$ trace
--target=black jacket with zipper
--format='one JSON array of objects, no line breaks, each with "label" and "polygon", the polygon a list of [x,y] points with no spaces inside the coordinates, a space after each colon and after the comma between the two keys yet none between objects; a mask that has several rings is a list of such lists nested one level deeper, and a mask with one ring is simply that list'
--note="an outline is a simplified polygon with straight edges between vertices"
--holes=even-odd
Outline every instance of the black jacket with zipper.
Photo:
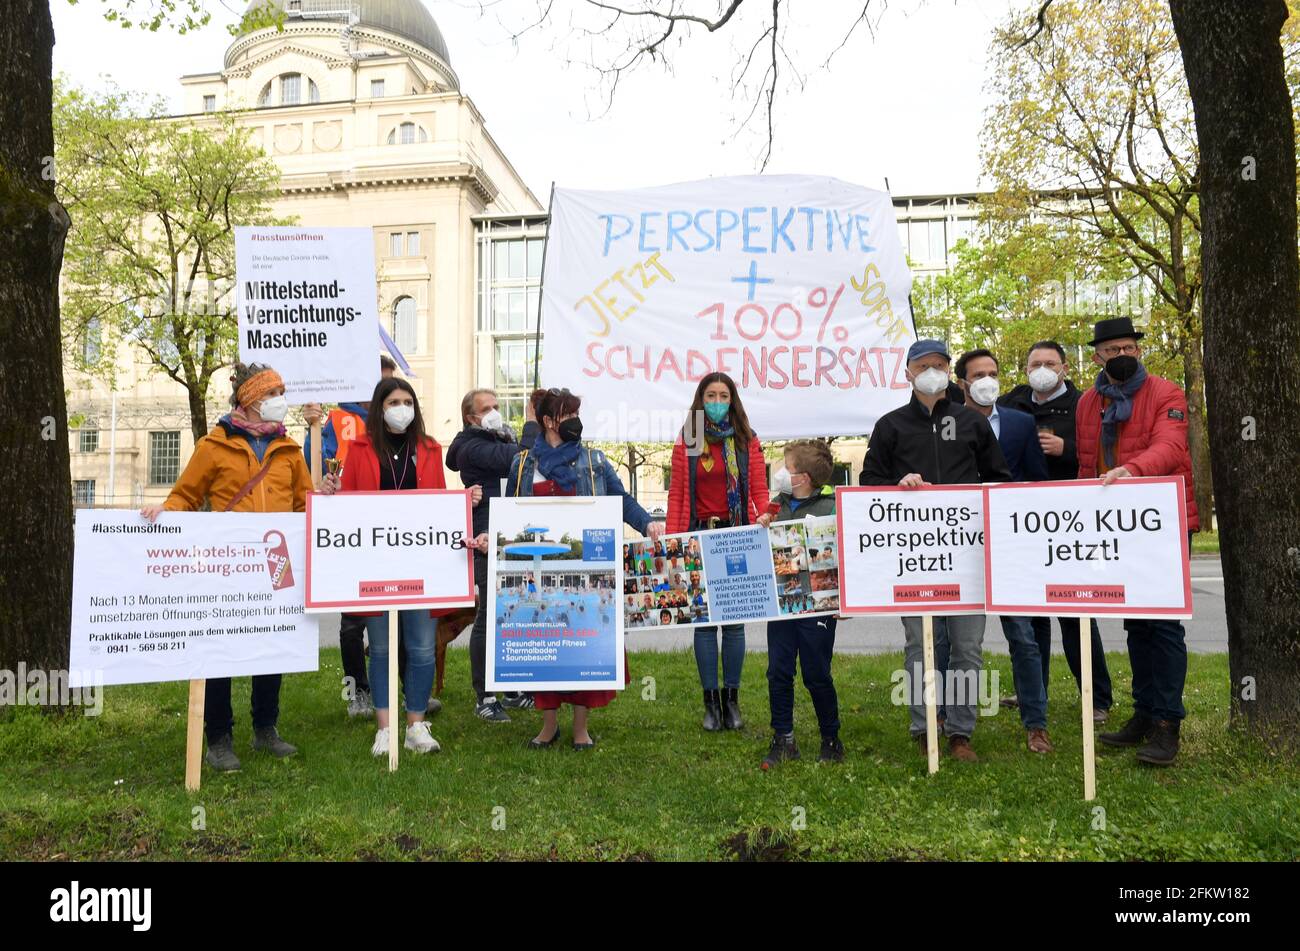
[{"label": "black jacket with zipper", "polygon": [[454,438],[446,455],[446,464],[449,469],[459,473],[464,486],[482,485],[483,499],[472,511],[473,529],[476,535],[487,532],[489,519],[489,499],[501,496],[501,482],[508,478],[515,456],[524,449],[532,447],[541,429],[536,422],[529,421],[524,424],[522,440],[516,440],[512,430],[495,431],[467,424]]},{"label": "black jacket with zipper", "polygon": [[991,425],[982,414],[944,398],[939,399],[930,413],[913,393],[909,403],[884,415],[877,423],[870,437],[862,471],[859,478],[859,485],[897,485],[904,476],[918,472],[926,482],[934,484],[969,484],[1009,481],[1010,472]]}]

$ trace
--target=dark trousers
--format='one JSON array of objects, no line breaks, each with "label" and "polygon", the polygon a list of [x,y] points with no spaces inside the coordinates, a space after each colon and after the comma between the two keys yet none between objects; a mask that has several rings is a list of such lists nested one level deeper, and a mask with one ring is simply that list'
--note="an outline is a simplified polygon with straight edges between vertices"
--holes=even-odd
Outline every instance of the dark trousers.
[{"label": "dark trousers", "polygon": [[804,683],[812,698],[822,737],[837,736],[840,727],[837,696],[832,677],[831,670],[837,619],[832,615],[769,622],[767,629],[768,655],[767,675],[772,728],[775,733],[788,734],[794,730],[794,678],[797,659]]},{"label": "dark trousers", "polygon": [[340,624],[339,639],[344,677],[350,678],[355,690],[369,692],[369,685],[365,655],[365,629],[364,618],[354,614],[342,614]]},{"label": "dark trousers", "polygon": [[472,628],[470,643],[470,652],[472,684],[477,700],[481,701],[486,696],[485,681],[486,657],[486,629],[488,608],[487,601],[489,594],[487,580],[488,556],[475,551],[473,564],[475,581],[479,594],[479,602]]},{"label": "dark trousers", "polygon": [[1181,621],[1171,620],[1126,619],[1123,626],[1126,630],[1132,675],[1132,688],[1135,713],[1151,719],[1181,721],[1187,715],[1182,700],[1187,668],[1187,656],[1184,627]]},{"label": "dark trousers", "polygon": [[[1097,622],[1091,618],[1091,648],[1093,705],[1095,709],[1109,710],[1113,703],[1112,686]],[[1080,643],[1079,639],[1080,619],[1076,617],[1057,617],[1061,629],[1063,649],[1069,668],[1078,686],[1080,682]],[[1035,638],[1038,644],[1045,686],[1050,683],[1051,635],[1051,617],[1035,617],[1031,619]]]},{"label": "dark trousers", "polygon": [[[231,679],[227,678],[207,679],[205,690],[205,732],[210,742],[222,736],[233,733],[234,721],[231,697]],[[252,677],[251,713],[254,730],[277,725],[279,710],[279,696],[282,674],[266,674]]]}]

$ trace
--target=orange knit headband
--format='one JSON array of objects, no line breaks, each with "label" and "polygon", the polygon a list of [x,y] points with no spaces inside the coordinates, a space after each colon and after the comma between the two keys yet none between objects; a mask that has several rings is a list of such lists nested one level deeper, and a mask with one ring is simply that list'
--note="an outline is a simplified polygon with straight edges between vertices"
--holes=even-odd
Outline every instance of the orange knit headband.
[{"label": "orange knit headband", "polygon": [[269,368],[259,372],[245,382],[237,391],[237,401],[241,407],[251,407],[258,403],[271,391],[284,385],[281,376],[274,370]]}]

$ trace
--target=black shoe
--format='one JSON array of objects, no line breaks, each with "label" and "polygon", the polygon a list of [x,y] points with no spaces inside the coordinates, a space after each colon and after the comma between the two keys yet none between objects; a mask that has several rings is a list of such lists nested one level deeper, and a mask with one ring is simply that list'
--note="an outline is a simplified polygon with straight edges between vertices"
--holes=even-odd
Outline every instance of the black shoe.
[{"label": "black shoe", "polygon": [[539,741],[535,737],[530,739],[527,744],[527,748],[538,750],[552,748],[558,742],[561,731],[557,726],[556,732],[549,741]]},{"label": "black shoe", "polygon": [[743,727],[743,722],[738,704],[738,688],[727,688],[723,691],[722,702],[722,724],[724,729],[739,730]]},{"label": "black shoe", "polygon": [[722,711],[719,690],[704,690],[704,701],[705,713],[703,721],[703,728],[707,731],[713,732],[722,729]]},{"label": "black shoe", "polygon": [[821,747],[818,759],[819,762],[829,762],[838,763],[843,761],[844,757],[844,747],[838,736],[822,738]]},{"label": "black shoe", "polygon": [[800,756],[793,733],[786,735],[773,734],[768,755],[761,761],[761,768],[766,771],[784,761],[798,759]]},{"label": "black shoe", "polygon": [[1099,734],[1097,738],[1102,744],[1112,747],[1131,747],[1138,746],[1151,737],[1155,724],[1150,718],[1134,713],[1119,731]]},{"label": "black shoe", "polygon": [[571,745],[575,751],[580,751],[592,749],[596,744],[596,737],[592,734],[590,737],[590,741],[586,743],[579,743],[575,742]]},{"label": "black shoe", "polygon": [[1180,720],[1155,720],[1149,742],[1137,750],[1136,757],[1141,762],[1159,766],[1167,766],[1173,763],[1179,748]]},{"label": "black shoe", "polygon": [[500,701],[500,705],[507,708],[518,709],[535,709],[535,701],[531,694],[521,692],[503,693]]}]

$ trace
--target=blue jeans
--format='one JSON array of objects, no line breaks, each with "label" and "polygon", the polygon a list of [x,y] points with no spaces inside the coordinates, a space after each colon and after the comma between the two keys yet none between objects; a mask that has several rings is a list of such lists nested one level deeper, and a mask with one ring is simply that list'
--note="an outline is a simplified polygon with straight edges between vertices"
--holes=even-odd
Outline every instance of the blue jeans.
[{"label": "blue jeans", "polygon": [[1152,719],[1181,721],[1187,715],[1182,700],[1187,668],[1187,656],[1184,625],[1178,620],[1124,619],[1132,676],[1132,687],[1135,713]]},{"label": "blue jeans", "polygon": [[[406,710],[410,713],[425,714],[435,678],[437,620],[429,616],[428,608],[400,611],[401,632],[407,660],[403,684]],[[388,710],[388,658],[389,646],[388,613],[375,617],[366,617],[365,623],[370,645],[370,682],[374,706],[378,710]]]},{"label": "blue jeans", "polygon": [[837,696],[831,672],[837,618],[833,616],[791,619],[769,622],[767,627],[768,659],[767,675],[773,732],[784,735],[794,732],[794,682],[796,659],[802,672],[802,679],[812,698],[822,736],[828,738],[837,737],[840,726]]},{"label": "blue jeans", "polygon": [[1045,676],[1046,664],[1041,662],[1038,644],[1030,617],[1001,616],[1000,620],[1008,644],[1013,673],[1013,681],[1017,696],[1022,724],[1026,730],[1046,729],[1047,695]]},{"label": "blue jeans", "polygon": [[[935,692],[937,713],[945,717],[944,733],[949,736],[971,737],[978,717],[977,688],[982,664],[982,645],[986,615],[934,616],[933,621],[935,660]],[[903,616],[902,621],[905,633],[904,662],[908,688],[910,723],[909,730],[914,737],[926,733],[926,722],[923,685],[923,619],[919,616]],[[946,683],[950,679],[963,689],[963,696],[946,697]],[[946,699],[953,699],[953,706],[947,706]],[[955,676],[949,676],[950,664]]]},{"label": "blue jeans", "polygon": [[[718,669],[719,650],[717,638],[718,626],[695,627],[694,642],[694,651],[701,684],[704,690],[719,690]],[[721,626],[723,684],[728,688],[739,688],[745,653],[745,633],[743,624],[730,624]]]},{"label": "blue jeans", "polygon": [[[1112,686],[1097,622],[1094,617],[1091,621],[1091,655],[1093,675],[1093,705],[1095,709],[1109,710],[1113,703]],[[1077,686],[1080,680],[1080,666],[1079,617],[1058,617],[1065,657]],[[1050,684],[1051,634],[1051,617],[1033,617],[1031,621],[1038,646],[1043,670],[1043,681],[1045,685]]]},{"label": "blue jeans", "polygon": [[[205,685],[205,733],[210,741],[233,732],[234,721],[231,696],[231,678],[208,678]],[[281,673],[252,676],[251,705],[253,726],[255,730],[276,726],[279,712],[279,696],[282,679]]]}]

